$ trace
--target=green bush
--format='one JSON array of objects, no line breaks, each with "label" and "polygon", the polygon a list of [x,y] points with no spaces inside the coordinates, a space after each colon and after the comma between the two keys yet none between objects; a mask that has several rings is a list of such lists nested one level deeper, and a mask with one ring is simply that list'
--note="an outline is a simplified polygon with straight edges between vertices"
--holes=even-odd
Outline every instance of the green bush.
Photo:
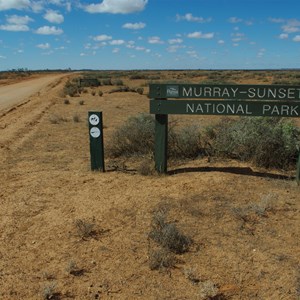
[{"label": "green bush", "polygon": [[117,157],[123,155],[127,156],[148,154],[153,152],[154,146],[154,126],[155,122],[154,118],[150,115],[146,114],[140,114],[130,118],[126,121],[124,125],[120,127],[114,132],[113,137],[112,145],[109,150],[110,154],[114,157]]},{"label": "green bush", "polygon": [[[154,148],[155,120],[153,116],[146,114],[141,114],[137,116],[131,117],[120,127],[114,132],[112,142],[109,151],[113,157],[138,155],[153,154]],[[196,126],[188,126],[190,127],[183,128],[176,131],[172,126],[169,130],[168,156],[176,159],[181,158],[195,158],[204,152],[200,142],[200,129]]]},{"label": "green bush", "polygon": [[225,118],[219,123],[213,127],[207,128],[206,135],[210,142],[212,151],[214,155],[238,159],[245,161],[253,161],[256,165],[268,168],[272,168],[289,169],[292,165],[294,168],[298,153],[297,146],[300,139],[300,132],[299,128],[295,127],[292,122],[286,119],[278,118],[256,117],[254,118],[242,118],[235,120]]},{"label": "green bush", "polygon": [[173,129],[169,129],[169,138],[168,145],[169,143],[168,151],[168,155],[173,158],[195,158],[203,153],[204,149],[202,148],[201,141],[201,135],[199,126],[192,125],[190,126],[184,127],[176,131]]},{"label": "green bush", "polygon": [[80,93],[81,89],[82,88],[79,88],[77,83],[69,81],[68,80],[64,87],[63,92],[64,96],[70,95],[69,96],[73,97],[78,94]]}]

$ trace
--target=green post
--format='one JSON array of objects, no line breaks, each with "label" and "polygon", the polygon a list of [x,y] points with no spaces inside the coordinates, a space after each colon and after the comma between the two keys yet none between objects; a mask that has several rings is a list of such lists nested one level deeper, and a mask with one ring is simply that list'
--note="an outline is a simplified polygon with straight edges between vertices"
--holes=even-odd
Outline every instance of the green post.
[{"label": "green post", "polygon": [[155,168],[157,172],[162,173],[166,173],[167,171],[167,160],[168,138],[168,115],[155,114]]},{"label": "green post", "polygon": [[102,112],[89,112],[88,114],[89,126],[90,146],[91,164],[91,169],[94,170],[99,170],[103,172],[105,171],[104,160],[104,152],[103,133],[103,129]]},{"label": "green post", "polygon": [[298,186],[300,183],[300,148],[299,151],[299,155],[297,164],[296,179]]}]

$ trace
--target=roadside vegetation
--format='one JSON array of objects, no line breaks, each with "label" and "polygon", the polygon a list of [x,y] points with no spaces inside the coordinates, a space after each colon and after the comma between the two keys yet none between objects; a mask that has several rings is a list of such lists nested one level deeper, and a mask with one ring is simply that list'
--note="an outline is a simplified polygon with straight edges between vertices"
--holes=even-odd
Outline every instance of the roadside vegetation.
[{"label": "roadside vegetation", "polygon": [[[217,124],[201,128],[197,126],[191,126],[180,128],[170,126],[169,133],[168,157],[175,159],[191,159],[204,156],[215,157],[228,158],[251,162],[260,167],[288,170],[294,168],[298,157],[300,136],[300,130],[292,121],[283,118],[263,117],[255,117],[245,118],[242,117],[237,119],[225,118],[221,119]],[[112,157],[154,155],[154,141],[155,121],[152,115],[145,114],[141,114],[130,118],[114,132],[112,141],[109,152]]]}]

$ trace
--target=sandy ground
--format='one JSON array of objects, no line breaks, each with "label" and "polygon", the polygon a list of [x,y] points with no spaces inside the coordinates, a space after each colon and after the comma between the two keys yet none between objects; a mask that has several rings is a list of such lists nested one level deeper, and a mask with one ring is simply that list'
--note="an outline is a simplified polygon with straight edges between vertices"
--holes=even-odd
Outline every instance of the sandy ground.
[{"label": "sandy ground", "polygon": [[[106,152],[107,173],[90,172],[87,114],[89,110],[103,110],[105,128],[104,135],[106,144],[110,144],[112,132],[130,116],[149,111],[149,100],[147,96],[134,93],[107,93],[111,87],[101,87],[104,93],[103,97],[93,96],[89,93],[69,99],[70,105],[65,104],[61,91],[66,78],[56,81],[40,90],[38,95],[30,96],[24,104],[2,115],[0,121],[0,299],[181,299],[281,299],[298,300],[300,295],[300,220],[299,216],[300,204],[299,187],[288,177],[294,174],[256,168],[248,164],[239,162],[202,159],[171,164],[169,176],[143,176],[137,171],[144,158],[112,160]],[[157,210],[167,212],[168,220],[175,223],[182,232],[194,241],[188,252],[176,256],[176,266],[170,269],[150,270],[149,262],[157,245],[149,237],[151,222]],[[83,239],[78,226],[79,222],[94,226],[90,235]],[[209,122],[208,117],[193,119],[199,122]],[[80,122],[74,122],[74,115],[80,118]]]}]

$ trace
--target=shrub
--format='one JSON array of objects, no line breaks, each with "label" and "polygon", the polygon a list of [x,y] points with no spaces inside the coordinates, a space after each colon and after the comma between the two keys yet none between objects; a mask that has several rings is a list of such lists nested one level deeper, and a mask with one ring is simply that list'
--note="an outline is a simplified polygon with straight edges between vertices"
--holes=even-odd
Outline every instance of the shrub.
[{"label": "shrub", "polygon": [[138,94],[143,95],[144,91],[144,89],[140,87],[141,88],[137,88],[136,91]]},{"label": "shrub", "polygon": [[64,87],[63,92],[64,96],[68,95],[72,97],[76,96],[79,92],[80,94],[80,90],[77,83],[69,81],[68,80]]},{"label": "shrub", "polygon": [[154,270],[166,268],[170,268],[174,267],[176,263],[176,259],[173,253],[172,253],[166,249],[162,248],[161,250],[161,248],[150,252],[149,255],[149,266],[151,270]]},{"label": "shrub", "polygon": [[256,117],[254,118],[242,118],[235,120],[225,118],[218,124],[207,129],[206,134],[211,144],[213,150],[213,154],[220,156],[251,161],[257,165],[268,168],[274,168],[287,169],[292,166],[294,166],[297,159],[298,152],[297,147],[300,137],[300,130],[294,126],[292,122],[286,119],[278,118]]},{"label": "shrub", "polygon": [[120,127],[114,132],[113,137],[113,141],[109,150],[109,151],[113,157],[117,157],[123,155],[127,156],[148,154],[153,152],[154,142],[154,128],[155,120],[151,115],[147,114],[140,114],[130,118],[126,121],[124,125]]},{"label": "shrub", "polygon": [[141,163],[138,169],[138,173],[141,175],[146,176],[152,175],[154,172],[153,161],[149,159],[144,159]]},{"label": "shrub", "polygon": [[120,79],[116,79],[113,83],[114,85],[119,86],[123,86],[124,84],[122,80]]},{"label": "shrub", "polygon": [[152,225],[151,223],[152,229],[148,236],[164,248],[174,253],[179,254],[185,253],[188,249],[191,243],[191,239],[180,232],[177,227],[175,223],[170,223],[166,222],[166,213],[161,211],[157,211],[159,212],[155,212],[152,221]]},{"label": "shrub", "polygon": [[203,151],[201,143],[201,139],[200,128],[194,125],[192,125],[180,129],[176,131],[172,129],[169,130],[169,156],[175,158],[194,158],[200,155]]},{"label": "shrub", "polygon": [[147,76],[143,74],[137,73],[136,74],[132,74],[129,78],[130,80],[134,80],[147,79]]},{"label": "shrub", "polygon": [[59,115],[54,114],[49,116],[49,120],[51,124],[59,124],[63,122],[67,122],[68,120],[64,117],[59,116]]},{"label": "shrub", "polygon": [[[155,120],[153,116],[146,114],[140,114],[140,115],[128,118],[124,125],[118,128],[114,133],[112,142],[109,151],[113,157],[138,155],[153,154],[154,148]],[[188,126],[190,127],[183,128],[177,131],[171,126],[169,130],[169,156],[173,158],[194,158],[203,153],[203,150],[200,141],[200,129],[196,126]]]},{"label": "shrub", "polygon": [[84,105],[84,100],[80,100],[79,103],[79,105]]},{"label": "shrub", "polygon": [[95,229],[94,231],[95,224],[81,219],[79,219],[75,221],[75,226],[77,230],[77,233],[80,238],[85,239],[89,237],[91,237],[95,235]]},{"label": "shrub", "polygon": [[69,103],[70,105],[70,101],[67,99],[65,99],[64,102],[64,104],[68,105]]},{"label": "shrub", "polygon": [[101,85],[112,85],[112,83],[111,78],[105,78],[107,79],[103,79],[101,83],[103,84]]},{"label": "shrub", "polygon": [[98,94],[101,98],[103,96],[103,92],[100,90],[99,89]]},{"label": "shrub", "polygon": [[80,116],[78,114],[74,114],[76,115],[73,115],[73,122],[78,123],[80,122]]}]

